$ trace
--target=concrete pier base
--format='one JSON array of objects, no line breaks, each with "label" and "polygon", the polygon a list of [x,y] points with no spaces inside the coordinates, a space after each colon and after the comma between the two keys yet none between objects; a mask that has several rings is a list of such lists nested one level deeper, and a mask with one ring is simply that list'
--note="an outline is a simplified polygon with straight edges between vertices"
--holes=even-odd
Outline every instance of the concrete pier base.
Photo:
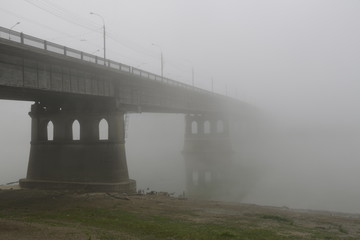
[{"label": "concrete pier base", "polygon": [[[125,152],[124,129],[124,113],[113,108],[100,108],[84,106],[71,106],[67,105],[59,107],[49,106],[37,103],[32,106],[30,114],[32,121],[32,137],[29,161],[27,175],[26,179],[20,179],[20,186],[24,188],[55,189],[106,192],[117,192],[132,193],[136,192],[136,186],[135,181],[129,179]],[[104,129],[101,129],[100,122],[104,123]],[[106,134],[100,134],[102,130]],[[77,130],[73,125],[77,125]],[[49,128],[51,124],[53,128]]]},{"label": "concrete pier base", "polygon": [[205,114],[188,114],[185,118],[185,127],[186,125],[183,154],[186,168],[187,190],[188,195],[193,198],[206,199],[214,200],[219,199],[229,194],[229,185],[231,176],[228,176],[232,166],[232,151],[228,123],[227,119],[222,116]]},{"label": "concrete pier base", "polygon": [[112,183],[107,183],[85,182],[87,183],[81,182],[70,182],[52,181],[34,180],[24,179],[20,179],[20,186],[23,188],[37,189],[52,190],[66,190],[73,191],[96,192],[109,192],[132,193],[136,193],[136,182],[130,179],[126,182]]}]

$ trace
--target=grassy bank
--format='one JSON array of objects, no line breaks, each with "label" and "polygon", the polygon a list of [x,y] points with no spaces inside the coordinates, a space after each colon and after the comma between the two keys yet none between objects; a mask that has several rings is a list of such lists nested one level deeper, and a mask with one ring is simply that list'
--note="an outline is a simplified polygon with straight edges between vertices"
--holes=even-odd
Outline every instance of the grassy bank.
[{"label": "grassy bank", "polygon": [[253,205],[235,204],[229,204],[188,200],[152,195],[124,197],[120,195],[112,196],[105,194],[81,194],[54,192],[13,190],[0,191],[0,239],[102,239],[106,240],[121,239],[162,239],[166,240],[179,239],[202,239],[206,240],[219,239],[277,239],[359,239],[360,222],[358,218],[351,217],[338,217],[325,213],[301,213],[279,208],[267,208]]}]

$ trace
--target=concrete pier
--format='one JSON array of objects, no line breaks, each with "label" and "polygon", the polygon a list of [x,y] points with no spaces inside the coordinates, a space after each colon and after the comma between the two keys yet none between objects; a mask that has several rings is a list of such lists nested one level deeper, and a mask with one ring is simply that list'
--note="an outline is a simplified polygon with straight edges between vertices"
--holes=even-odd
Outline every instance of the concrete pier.
[{"label": "concrete pier", "polygon": [[232,151],[229,133],[229,124],[227,119],[221,115],[197,114],[187,114],[185,117],[185,125],[186,129],[185,134],[183,154],[186,167],[188,195],[195,198],[208,199],[215,199],[220,195],[227,194],[225,189],[229,189],[226,186],[229,181],[227,173],[232,163]]},{"label": "concrete pier", "polygon": [[[26,179],[20,179],[20,186],[24,188],[59,189],[67,189],[89,191],[112,192],[114,191],[119,192],[132,193],[136,191],[136,186],[135,182],[129,178],[125,151],[124,128],[124,113],[113,107],[102,108],[86,104],[68,105],[49,105],[38,103],[34,103],[29,114],[32,120],[31,141],[31,147],[27,175]],[[106,130],[105,139],[100,137],[100,122],[104,123]],[[74,133],[77,129],[78,133]]]}]

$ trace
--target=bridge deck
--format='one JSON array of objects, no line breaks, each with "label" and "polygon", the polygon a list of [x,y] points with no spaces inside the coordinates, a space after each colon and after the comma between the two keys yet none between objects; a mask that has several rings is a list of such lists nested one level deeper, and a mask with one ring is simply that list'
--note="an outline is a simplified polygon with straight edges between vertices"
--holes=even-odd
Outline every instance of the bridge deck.
[{"label": "bridge deck", "polygon": [[0,27],[0,99],[11,99],[37,101],[65,101],[71,99],[71,101],[84,99],[89,100],[107,99],[109,101],[116,99],[119,104],[128,111],[173,112],[183,113],[200,112],[221,112],[233,108],[245,107],[245,104],[237,100],[217,94],[157,75],[140,69],[63,46],[8,29]]}]

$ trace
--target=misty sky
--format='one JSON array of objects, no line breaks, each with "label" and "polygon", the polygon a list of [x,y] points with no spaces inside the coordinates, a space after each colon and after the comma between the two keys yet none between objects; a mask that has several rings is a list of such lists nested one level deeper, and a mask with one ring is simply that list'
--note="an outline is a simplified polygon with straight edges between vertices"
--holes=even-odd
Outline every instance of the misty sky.
[{"label": "misty sky", "polygon": [[[360,58],[360,2],[355,0],[203,0],[41,0],[1,0],[0,11],[1,27],[11,28],[17,22],[22,22],[14,30],[84,51],[102,56],[102,19],[88,13],[95,12],[104,16],[107,30],[107,58],[160,74],[160,47],[164,55],[164,76],[191,84],[191,68],[195,69],[195,85],[210,90],[214,78],[214,91],[232,96],[257,106],[279,127],[305,129],[303,135],[276,129],[278,142],[270,151],[259,155],[269,155],[267,159],[246,160],[246,164],[260,166],[261,175],[246,201],[270,205],[286,205],[298,207],[360,212],[359,172],[360,168],[359,135],[360,70],[358,66]],[[127,147],[130,174],[140,179],[140,185],[150,177],[143,173],[144,164],[161,163],[173,170],[183,167],[180,153],[183,139],[183,120],[181,115],[141,115],[130,116],[130,126]],[[2,165],[0,169],[0,183],[24,177],[27,165],[30,136],[30,119],[27,115],[31,103],[0,101],[2,116],[0,128],[0,157]],[[144,140],[142,133],[168,124],[169,132],[152,132],[159,141],[148,144],[148,153],[136,153],[136,144]],[[170,190],[172,186],[178,191],[185,185],[180,176],[166,173],[154,185]],[[162,170],[154,167],[155,175],[159,175]],[[162,144],[169,144],[165,150],[160,150]],[[170,186],[163,186],[166,181]]]}]

